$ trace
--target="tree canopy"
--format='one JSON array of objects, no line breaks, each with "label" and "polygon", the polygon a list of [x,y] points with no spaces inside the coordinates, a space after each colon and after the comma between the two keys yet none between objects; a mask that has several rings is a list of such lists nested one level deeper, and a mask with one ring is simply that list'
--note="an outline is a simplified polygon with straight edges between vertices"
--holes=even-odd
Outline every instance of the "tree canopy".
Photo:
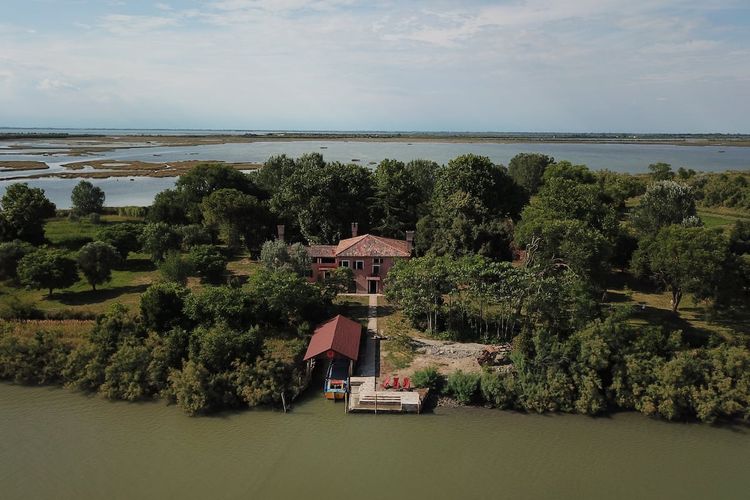
[{"label": "tree canopy", "polygon": [[44,240],[44,219],[55,216],[56,206],[46,198],[44,190],[30,187],[24,183],[15,183],[8,186],[0,201],[1,205],[0,216],[3,228],[3,239],[8,240],[17,239],[35,244],[41,244]]},{"label": "tree canopy", "polygon": [[73,188],[71,196],[72,208],[73,213],[83,216],[96,213],[101,213],[102,211],[105,199],[105,192],[99,187],[94,185],[88,181],[82,180]]}]

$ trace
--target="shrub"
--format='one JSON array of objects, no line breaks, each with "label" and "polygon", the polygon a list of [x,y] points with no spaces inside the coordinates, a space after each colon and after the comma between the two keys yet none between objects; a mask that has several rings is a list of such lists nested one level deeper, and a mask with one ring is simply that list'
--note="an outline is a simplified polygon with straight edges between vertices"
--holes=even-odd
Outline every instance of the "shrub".
[{"label": "shrub", "polygon": [[476,396],[479,385],[479,375],[474,373],[466,373],[460,370],[458,370],[450,375],[447,380],[447,387],[448,393],[454,397],[460,404],[468,404],[472,402]]},{"label": "shrub", "polygon": [[17,272],[18,262],[26,255],[34,251],[34,247],[30,244],[19,240],[11,241],[0,244],[0,280],[5,279],[10,279],[17,280]]},{"label": "shrub", "polygon": [[484,371],[479,380],[480,393],[484,401],[491,406],[504,409],[513,407],[515,399],[514,382],[512,376],[503,373],[488,371]]},{"label": "shrub", "polygon": [[222,281],[226,270],[227,261],[217,247],[210,245],[199,245],[193,247],[190,251],[188,258],[193,271],[205,281],[212,283],[218,283]]},{"label": "shrub", "polygon": [[444,378],[438,371],[436,367],[432,366],[414,372],[412,379],[412,383],[415,387],[426,388],[433,392],[439,393],[442,389],[444,382]]},{"label": "shrub", "polygon": [[165,281],[182,284],[186,284],[188,276],[191,275],[193,271],[191,262],[181,256],[178,252],[174,251],[167,254],[164,260],[159,266],[159,270],[162,277]]}]

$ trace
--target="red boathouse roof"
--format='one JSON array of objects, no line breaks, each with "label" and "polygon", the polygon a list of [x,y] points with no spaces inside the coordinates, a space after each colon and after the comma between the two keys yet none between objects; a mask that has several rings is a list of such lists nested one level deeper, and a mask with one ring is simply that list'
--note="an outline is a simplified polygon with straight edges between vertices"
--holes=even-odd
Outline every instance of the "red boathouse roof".
[{"label": "red boathouse roof", "polygon": [[359,347],[362,327],[359,323],[341,315],[338,315],[333,318],[325,322],[316,328],[308,346],[304,359],[307,360],[324,353],[330,350],[351,360],[356,361],[358,357]]}]

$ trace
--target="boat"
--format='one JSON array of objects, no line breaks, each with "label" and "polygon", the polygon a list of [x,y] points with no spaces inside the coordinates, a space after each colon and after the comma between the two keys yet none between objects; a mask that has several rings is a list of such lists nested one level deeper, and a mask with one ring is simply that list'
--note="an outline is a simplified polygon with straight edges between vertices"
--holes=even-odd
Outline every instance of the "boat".
[{"label": "boat", "polygon": [[349,359],[338,357],[331,360],[328,368],[324,385],[324,394],[326,399],[333,400],[343,400],[348,390]]}]

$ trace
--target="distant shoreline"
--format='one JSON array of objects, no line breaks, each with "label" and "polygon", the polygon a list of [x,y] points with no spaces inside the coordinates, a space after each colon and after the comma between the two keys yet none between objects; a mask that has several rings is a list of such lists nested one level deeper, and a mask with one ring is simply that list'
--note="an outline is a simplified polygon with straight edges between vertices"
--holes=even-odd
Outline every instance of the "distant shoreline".
[{"label": "distant shoreline", "polygon": [[[96,142],[120,143],[125,142],[144,141],[143,147],[154,146],[153,141],[166,146],[186,146],[229,143],[304,141],[400,142],[474,143],[530,143],[615,144],[709,146],[750,147],[750,135],[741,134],[525,134],[475,133],[368,133],[279,132],[236,134],[192,133],[188,131],[179,135],[157,134],[139,134],[134,130],[132,134],[112,134],[48,133],[44,132],[32,133],[0,132],[0,141],[25,141],[57,139],[68,141],[93,141],[95,144],[79,145],[70,145],[75,149],[99,151],[106,150],[96,146]],[[130,145],[118,147],[139,147]]]}]

